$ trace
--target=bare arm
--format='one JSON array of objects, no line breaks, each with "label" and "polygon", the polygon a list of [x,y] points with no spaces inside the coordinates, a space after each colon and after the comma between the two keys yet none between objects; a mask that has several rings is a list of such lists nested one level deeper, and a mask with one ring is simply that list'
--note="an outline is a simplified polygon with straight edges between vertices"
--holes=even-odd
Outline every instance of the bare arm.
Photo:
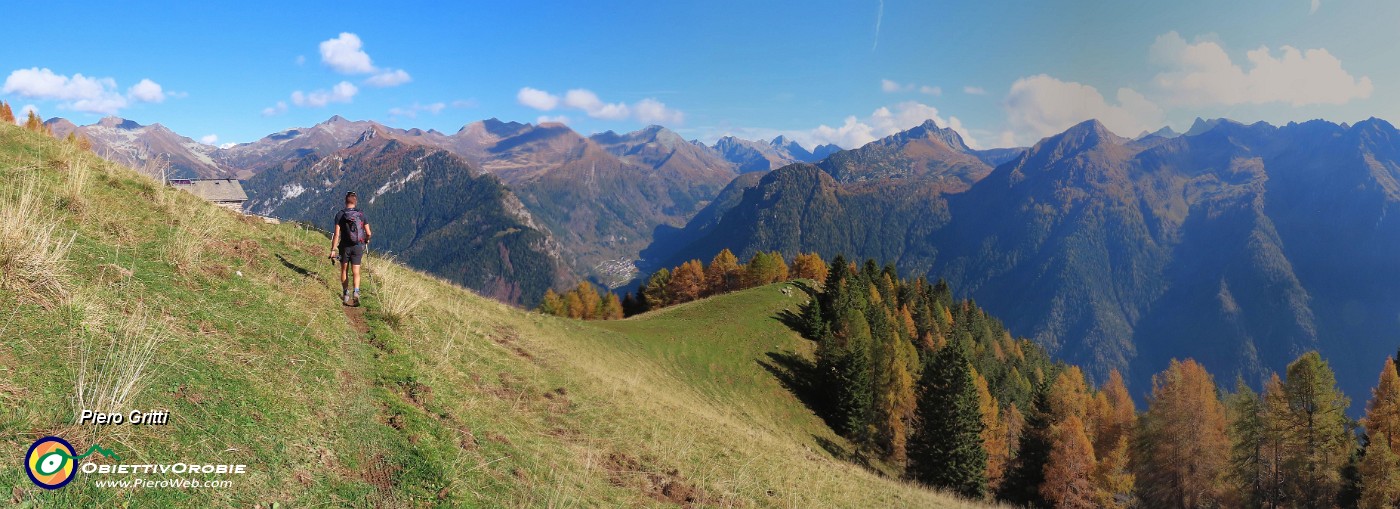
[{"label": "bare arm", "polygon": [[364,223],[365,234],[365,243],[368,244],[372,237],[372,232],[370,226],[368,222]]},{"label": "bare arm", "polygon": [[333,257],[336,253],[337,249],[339,245],[340,235],[339,236],[340,230],[338,223],[337,225],[333,226],[332,245],[331,253]]}]

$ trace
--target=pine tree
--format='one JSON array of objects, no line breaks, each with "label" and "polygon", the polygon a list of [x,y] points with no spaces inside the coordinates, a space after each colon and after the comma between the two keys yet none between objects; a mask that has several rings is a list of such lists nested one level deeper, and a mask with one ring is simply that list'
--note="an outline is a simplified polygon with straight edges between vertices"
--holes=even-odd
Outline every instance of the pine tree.
[{"label": "pine tree", "polygon": [[1334,373],[1316,351],[1304,354],[1288,366],[1283,388],[1288,404],[1288,412],[1284,418],[1293,438],[1284,460],[1285,478],[1289,479],[1287,493],[1295,500],[1301,501],[1303,507],[1329,507],[1341,487],[1340,469],[1350,455],[1354,444],[1348,431],[1345,411],[1350,401],[1337,390]]},{"label": "pine tree", "polygon": [[1212,506],[1219,498],[1219,482],[1223,473],[1229,444],[1225,432],[1225,414],[1212,377],[1199,363],[1189,359],[1185,361],[1173,360],[1166,371],[1153,376],[1153,389],[1147,412],[1143,415],[1138,436],[1136,478],[1139,496],[1149,507],[1170,507],[1195,508]]},{"label": "pine tree", "polygon": [[987,453],[982,444],[982,421],[978,406],[978,396],[965,345],[961,342],[954,342],[933,356],[924,367],[919,389],[920,396],[917,408],[917,429],[909,444],[909,475],[914,479],[930,486],[949,490],[970,498],[983,498],[986,493],[986,473]]},{"label": "pine tree", "polygon": [[1400,459],[1388,445],[1391,440],[1385,432],[1379,432],[1373,435],[1360,466],[1362,485],[1359,507],[1363,509],[1388,509],[1396,507],[1400,500]]},{"label": "pine tree", "polygon": [[1044,468],[1044,482],[1040,488],[1041,494],[1050,505],[1058,509],[1092,509],[1096,507],[1096,490],[1091,478],[1096,463],[1092,447],[1083,422],[1077,415],[1072,414],[1051,428],[1052,439],[1049,457]]},{"label": "pine tree", "polygon": [[643,307],[648,310],[659,309],[672,304],[672,297],[669,291],[671,275],[669,269],[662,268],[651,275],[641,292]]}]

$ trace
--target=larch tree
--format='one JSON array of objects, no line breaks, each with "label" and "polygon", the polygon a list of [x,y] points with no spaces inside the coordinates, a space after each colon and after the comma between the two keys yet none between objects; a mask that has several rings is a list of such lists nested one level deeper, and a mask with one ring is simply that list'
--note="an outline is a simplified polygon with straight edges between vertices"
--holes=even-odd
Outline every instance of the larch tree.
[{"label": "larch tree", "polygon": [[1141,499],[1150,507],[1201,508],[1216,504],[1226,463],[1225,459],[1229,446],[1225,431],[1226,425],[1225,412],[1212,377],[1199,362],[1189,359],[1185,361],[1173,360],[1166,371],[1153,376],[1153,389],[1148,408],[1140,422],[1135,458],[1136,488]]},{"label": "larch tree", "polygon": [[541,313],[558,316],[565,316],[567,312],[562,298],[551,288],[547,290],[540,304],[537,309]]},{"label": "larch tree", "polygon": [[585,320],[590,320],[598,318],[601,310],[602,299],[596,289],[591,283],[585,281],[579,283],[575,290],[579,297],[581,313],[581,318]]},{"label": "larch tree", "polygon": [[727,248],[716,255],[705,270],[706,288],[706,294],[719,294],[737,290],[742,288],[743,268],[739,265],[737,257]]},{"label": "larch tree", "polygon": [[608,292],[606,296],[602,298],[599,307],[599,314],[594,318],[602,320],[615,320],[623,318],[623,308],[620,298],[614,293]]},{"label": "larch tree", "polygon": [[705,276],[702,264],[697,260],[692,260],[684,263],[671,274],[668,286],[668,292],[676,304],[695,300],[703,296],[705,285]]},{"label": "larch tree", "polygon": [[1360,468],[1362,484],[1359,505],[1360,509],[1390,509],[1396,507],[1400,500],[1400,459],[1389,446],[1390,438],[1384,431],[1371,435],[1371,440]]},{"label": "larch tree", "polygon": [[1350,402],[1337,388],[1333,371],[1317,352],[1313,351],[1304,354],[1288,366],[1283,386],[1288,411],[1282,418],[1291,439],[1283,463],[1286,493],[1305,508],[1330,507],[1341,487],[1340,469],[1347,461],[1355,444],[1349,431],[1345,412]]},{"label": "larch tree", "polygon": [[10,105],[6,102],[0,101],[0,122],[3,122],[12,125],[17,122]]},{"label": "larch tree", "polygon": [[809,279],[820,283],[826,279],[828,275],[828,266],[818,253],[808,253],[806,254],[798,254],[794,259],[792,267],[793,277],[800,279]]},{"label": "larch tree", "polygon": [[1134,490],[1135,476],[1130,470],[1129,459],[1130,435],[1136,424],[1137,416],[1135,406],[1119,371],[1111,370],[1107,383],[1095,394],[1091,414],[1091,425],[1095,454],[1098,463],[1094,472],[1094,481],[1097,492],[1097,502],[1100,507],[1110,508],[1127,506]]},{"label": "larch tree", "polygon": [[1040,488],[1041,496],[1053,507],[1059,509],[1092,509],[1097,507],[1097,492],[1092,479],[1096,463],[1092,446],[1084,423],[1079,416],[1072,414],[1050,428],[1051,445],[1048,459],[1044,467],[1044,481]]},{"label": "larch tree", "polygon": [[1387,357],[1380,374],[1377,386],[1373,390],[1372,397],[1368,404],[1366,415],[1362,419],[1362,423],[1374,443],[1377,433],[1382,433],[1389,439],[1388,448],[1393,451],[1400,447],[1400,377],[1397,373],[1393,359]]},{"label": "larch tree", "polygon": [[921,378],[915,432],[909,443],[909,476],[927,485],[952,491],[966,497],[980,499],[986,495],[987,484],[986,473],[987,454],[982,442],[983,421],[978,408],[979,401],[965,345],[960,341],[955,341],[928,359]]},{"label": "larch tree", "polygon": [[44,124],[42,119],[35,111],[30,110],[25,121],[24,126],[27,129],[35,132],[46,133],[48,128]]},{"label": "larch tree", "polygon": [[981,435],[983,446],[987,453],[986,477],[989,489],[994,492],[998,489],[1005,475],[1005,471],[1011,456],[1011,438],[1008,432],[1008,423],[1001,414],[998,401],[990,392],[987,380],[974,370],[974,379],[978,397],[978,406],[983,426]]},{"label": "larch tree", "polygon": [[1266,448],[1265,408],[1262,399],[1241,379],[1237,379],[1235,391],[1227,396],[1226,403],[1228,422],[1227,435],[1230,441],[1230,452],[1226,478],[1228,486],[1228,506],[1243,507],[1261,507],[1265,505],[1269,466]]}]

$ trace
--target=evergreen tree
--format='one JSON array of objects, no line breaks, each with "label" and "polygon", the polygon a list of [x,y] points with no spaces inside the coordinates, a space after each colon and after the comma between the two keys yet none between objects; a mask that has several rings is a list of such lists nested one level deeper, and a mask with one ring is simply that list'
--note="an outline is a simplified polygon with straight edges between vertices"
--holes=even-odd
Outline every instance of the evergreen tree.
[{"label": "evergreen tree", "polygon": [[663,268],[652,274],[641,291],[643,306],[646,310],[659,309],[672,304],[672,298],[669,292],[671,275],[669,269]]},{"label": "evergreen tree", "polygon": [[949,490],[970,498],[982,498],[986,493],[986,473],[987,453],[982,444],[981,435],[983,428],[975,382],[964,343],[954,342],[933,356],[924,367],[919,389],[920,396],[917,408],[917,429],[909,444],[909,475],[914,479],[930,486]]}]

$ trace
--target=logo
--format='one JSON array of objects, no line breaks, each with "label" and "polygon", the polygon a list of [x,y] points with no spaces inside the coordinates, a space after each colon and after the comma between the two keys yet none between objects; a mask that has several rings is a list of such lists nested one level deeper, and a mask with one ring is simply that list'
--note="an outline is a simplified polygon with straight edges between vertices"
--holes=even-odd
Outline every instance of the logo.
[{"label": "logo", "polygon": [[25,460],[26,472],[33,483],[42,488],[50,490],[61,488],[71,482],[78,470],[78,461],[98,451],[109,458],[120,460],[114,453],[95,444],[85,453],[78,456],[71,444],[63,439],[55,436],[47,436],[34,442],[29,449]]}]

